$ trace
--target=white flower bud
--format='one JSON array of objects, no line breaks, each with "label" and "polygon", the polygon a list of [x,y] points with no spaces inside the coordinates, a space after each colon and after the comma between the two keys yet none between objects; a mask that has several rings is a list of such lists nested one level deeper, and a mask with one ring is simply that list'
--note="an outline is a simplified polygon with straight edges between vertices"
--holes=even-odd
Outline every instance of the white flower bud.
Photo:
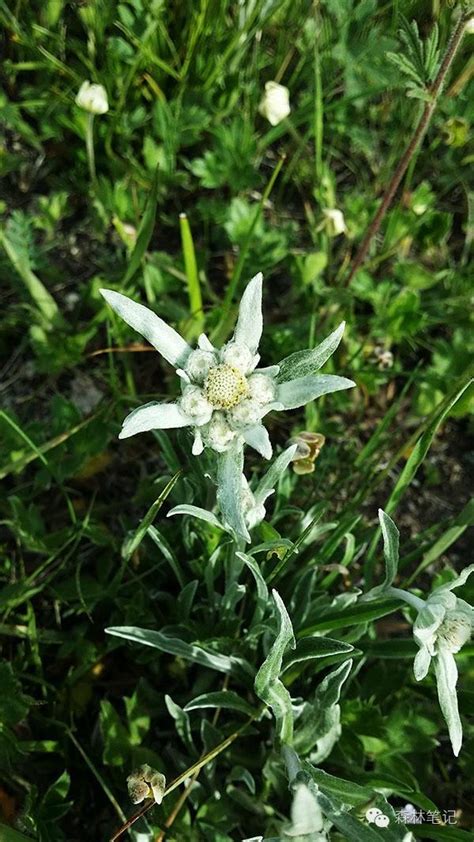
[{"label": "white flower bud", "polygon": [[341,234],[346,233],[347,229],[345,222],[344,216],[341,210],[335,208],[333,209],[324,209],[325,227],[327,232],[330,237],[335,237]]},{"label": "white flower bud", "polygon": [[243,400],[229,412],[229,418],[232,425],[243,426],[248,426],[257,423],[261,418],[262,410],[261,405],[254,400],[250,399]]},{"label": "white flower bud", "polygon": [[266,513],[265,506],[261,503],[257,505],[254,495],[250,489],[246,477],[242,475],[241,505],[245,520],[248,528],[251,529],[264,520]]},{"label": "white flower bud", "polygon": [[190,354],[186,364],[186,372],[193,381],[200,383],[204,382],[211,367],[216,365],[216,359],[214,354],[205,350],[196,350]]},{"label": "white flower bud", "polygon": [[180,401],[181,410],[198,426],[208,423],[212,417],[213,408],[206,398],[203,392],[198,386],[186,386]]},{"label": "white flower bud", "polygon": [[289,89],[273,81],[270,81],[265,84],[265,92],[259,106],[259,111],[261,115],[269,121],[272,126],[275,126],[288,116],[291,110],[289,100]]},{"label": "white flower bud", "polygon": [[204,432],[205,436],[205,440],[208,445],[217,452],[221,453],[227,450],[234,438],[236,434],[225,420],[222,413],[215,412],[208,426]]},{"label": "white flower bud", "polygon": [[78,106],[92,114],[97,115],[105,114],[109,109],[107,94],[106,90],[101,84],[93,84],[88,81],[84,81],[80,88],[75,101]]},{"label": "white flower bud", "polygon": [[466,33],[469,34],[474,34],[474,17],[473,17],[468,20],[466,27]]},{"label": "white flower bud", "polygon": [[274,400],[276,392],[276,388],[274,380],[268,376],[257,372],[248,379],[250,397],[261,405],[266,405]]},{"label": "white flower bud", "polygon": [[230,342],[222,349],[221,356],[223,362],[235,368],[236,368],[244,374],[246,374],[253,370],[255,363],[255,357],[247,346],[233,342]]}]

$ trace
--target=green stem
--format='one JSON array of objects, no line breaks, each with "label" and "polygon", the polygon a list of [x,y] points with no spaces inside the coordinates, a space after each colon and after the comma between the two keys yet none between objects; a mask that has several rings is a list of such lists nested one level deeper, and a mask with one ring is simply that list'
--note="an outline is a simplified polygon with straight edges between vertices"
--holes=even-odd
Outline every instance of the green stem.
[{"label": "green stem", "polygon": [[94,143],[94,133],[93,129],[94,123],[94,114],[89,112],[86,127],[86,147],[89,169],[90,177],[92,184],[95,184],[96,178]]},{"label": "green stem", "polygon": [[419,612],[423,609],[425,605],[425,601],[418,597],[404,590],[398,588],[390,587],[384,592],[388,595],[402,600]]}]

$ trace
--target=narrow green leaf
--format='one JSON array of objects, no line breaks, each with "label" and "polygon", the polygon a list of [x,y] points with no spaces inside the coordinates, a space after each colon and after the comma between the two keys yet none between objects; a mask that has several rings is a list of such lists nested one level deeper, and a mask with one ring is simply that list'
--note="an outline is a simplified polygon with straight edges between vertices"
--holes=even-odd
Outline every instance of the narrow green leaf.
[{"label": "narrow green leaf", "polygon": [[256,695],[271,708],[276,720],[278,736],[283,743],[291,744],[293,735],[293,714],[290,694],[281,681],[282,664],[284,653],[288,645],[295,647],[295,641],[291,622],[283,602],[277,591],[273,589],[272,593],[277,611],[279,627],[276,638],[267,657],[256,675],[254,684]]},{"label": "narrow green leaf", "polygon": [[394,580],[397,574],[399,558],[399,532],[393,520],[381,509],[379,509],[379,518],[383,539],[385,566],[385,576],[383,588],[388,588]]},{"label": "narrow green leaf", "polygon": [[35,303],[38,309],[47,322],[50,328],[53,324],[65,324],[58,307],[54,299],[44,285],[29,266],[29,262],[25,256],[19,254],[14,245],[5,234],[3,231],[0,231],[0,241],[11,263],[23,282],[31,297]]},{"label": "narrow green leaf", "polygon": [[231,448],[222,454],[218,454],[217,467],[217,498],[222,517],[226,525],[233,529],[236,535],[250,543],[250,538],[246,524],[242,507],[242,478],[244,458],[243,449],[240,445]]},{"label": "narrow green leaf", "polygon": [[230,674],[235,674],[246,679],[254,674],[249,664],[242,659],[232,656],[228,656],[205,649],[200,646],[188,643],[176,637],[169,636],[162,632],[132,626],[106,627],[106,633],[126,640],[155,648],[163,652],[174,655],[217,671]]},{"label": "narrow green leaf", "polygon": [[182,471],[178,471],[167,484],[162,493],[152,505],[149,509],[132,536],[124,542],[122,549],[122,557],[125,562],[130,560],[133,554],[139,546],[162,505],[172,490]]},{"label": "narrow green leaf", "polygon": [[133,277],[139,268],[146,251],[148,247],[154,230],[158,195],[158,187],[159,173],[157,168],[154,174],[149,195],[146,204],[143,216],[138,229],[136,244],[131,254],[129,264],[122,280],[122,285],[127,284]]},{"label": "narrow green leaf", "polygon": [[341,610],[328,611],[320,620],[301,630],[298,634],[299,637],[306,637],[311,635],[315,632],[340,628],[344,628],[347,626],[356,625],[378,619],[399,609],[401,603],[397,600],[378,600],[370,603],[363,603]]},{"label": "narrow green leaf", "polygon": [[327,657],[337,655],[348,655],[354,651],[354,647],[350,644],[340,641],[325,637],[319,636],[317,637],[305,637],[297,641],[295,649],[291,652],[287,652],[283,660],[283,672],[289,669],[295,664],[304,661]]},{"label": "narrow green leaf", "polygon": [[191,229],[187,217],[185,213],[181,213],[179,218],[180,224],[181,239],[188,290],[190,313],[192,320],[192,329],[188,330],[188,335],[193,337],[204,331],[205,323],[199,277],[193,239]]},{"label": "narrow green leaf", "polygon": [[184,710],[188,711],[205,708],[220,708],[238,711],[243,713],[248,716],[253,716],[256,710],[236,693],[232,691],[217,691],[203,694],[197,697],[185,705]]}]

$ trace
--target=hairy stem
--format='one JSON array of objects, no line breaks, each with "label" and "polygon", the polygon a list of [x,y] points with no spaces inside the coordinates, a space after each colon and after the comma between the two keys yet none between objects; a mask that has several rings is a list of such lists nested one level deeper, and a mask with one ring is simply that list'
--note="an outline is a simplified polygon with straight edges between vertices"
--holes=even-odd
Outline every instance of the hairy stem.
[{"label": "hairy stem", "polygon": [[94,184],[96,180],[95,158],[94,147],[94,135],[93,131],[94,123],[94,114],[89,112],[86,127],[86,149],[90,176],[92,184]]},{"label": "hairy stem", "polygon": [[405,602],[419,612],[425,605],[425,601],[411,593],[407,591],[394,587],[390,587],[384,592],[389,596],[403,600]]},{"label": "hairy stem", "polygon": [[444,56],[435,79],[428,91],[430,98],[426,103],[411,139],[398,163],[378,209],[367,231],[354,260],[349,274],[346,283],[349,284],[363,263],[367,254],[372,240],[379,230],[386,213],[392,202],[402,179],[414,154],[422,141],[427,130],[441,93],[448,73],[462,40],[469,17],[468,13],[461,16],[461,17],[448,42]]}]

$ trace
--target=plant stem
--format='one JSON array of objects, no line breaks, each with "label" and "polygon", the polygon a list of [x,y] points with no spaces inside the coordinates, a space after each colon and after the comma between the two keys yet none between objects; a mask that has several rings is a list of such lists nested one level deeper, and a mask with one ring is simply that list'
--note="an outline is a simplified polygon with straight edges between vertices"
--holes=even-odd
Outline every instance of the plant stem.
[{"label": "plant stem", "polygon": [[86,127],[86,147],[89,169],[90,176],[92,184],[95,184],[96,176],[94,146],[94,135],[93,131],[94,121],[94,114],[89,112]]},{"label": "plant stem", "polygon": [[389,596],[400,599],[404,601],[409,605],[419,612],[425,605],[425,601],[411,593],[407,591],[398,588],[390,587],[384,592]]},{"label": "plant stem", "polygon": [[350,283],[363,263],[367,254],[372,240],[379,230],[383,219],[392,202],[396,192],[411,160],[423,138],[427,130],[441,93],[448,73],[464,35],[466,25],[469,19],[469,15],[464,13],[461,17],[448,42],[444,56],[435,79],[428,91],[430,98],[425,105],[412,137],[395,170],[374,218],[367,231],[354,260],[346,284]]}]

